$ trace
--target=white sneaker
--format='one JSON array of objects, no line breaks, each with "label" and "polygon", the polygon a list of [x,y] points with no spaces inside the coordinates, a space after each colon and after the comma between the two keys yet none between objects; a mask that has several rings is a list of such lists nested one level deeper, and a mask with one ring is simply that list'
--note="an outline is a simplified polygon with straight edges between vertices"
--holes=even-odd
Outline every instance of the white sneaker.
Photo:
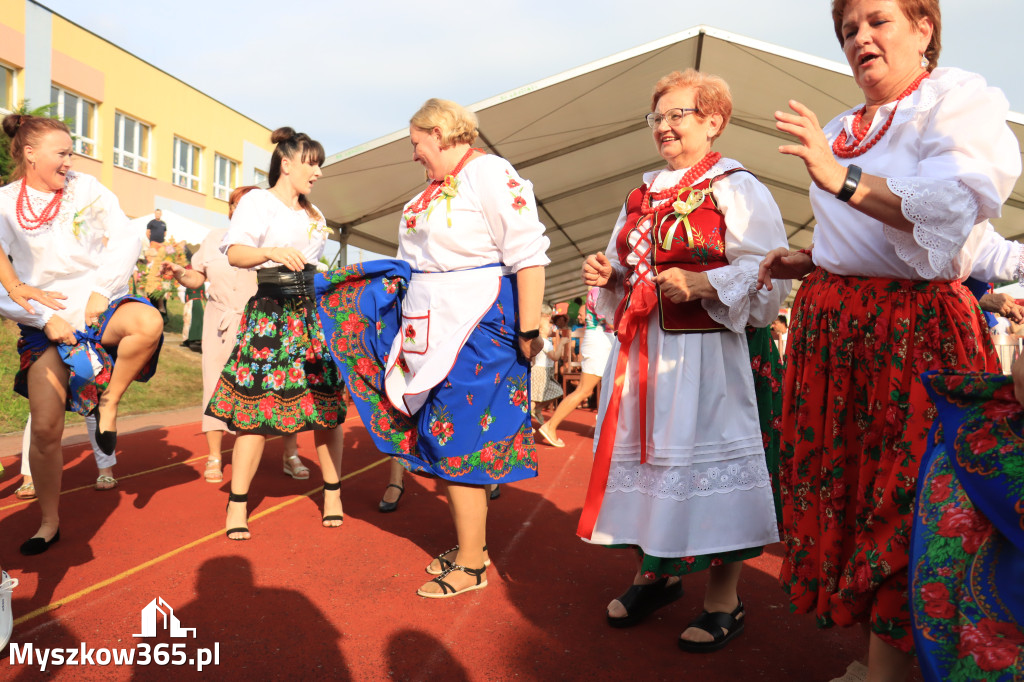
[{"label": "white sneaker", "polygon": [[0,652],[4,649],[10,640],[13,628],[12,599],[11,597],[13,589],[18,586],[19,581],[9,577],[6,571],[0,571]]}]

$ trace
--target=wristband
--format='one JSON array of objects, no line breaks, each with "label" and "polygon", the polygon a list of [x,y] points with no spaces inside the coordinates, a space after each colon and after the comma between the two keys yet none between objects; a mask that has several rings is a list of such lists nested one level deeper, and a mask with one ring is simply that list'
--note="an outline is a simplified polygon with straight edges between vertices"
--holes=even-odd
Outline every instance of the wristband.
[{"label": "wristband", "polygon": [[526,331],[519,330],[516,332],[518,337],[524,340],[531,340],[539,337],[540,333],[539,329],[535,329]]},{"label": "wristband", "polygon": [[842,187],[835,195],[840,201],[847,202],[851,199],[858,187],[861,179],[862,169],[856,165],[852,164],[847,167],[847,172]]}]

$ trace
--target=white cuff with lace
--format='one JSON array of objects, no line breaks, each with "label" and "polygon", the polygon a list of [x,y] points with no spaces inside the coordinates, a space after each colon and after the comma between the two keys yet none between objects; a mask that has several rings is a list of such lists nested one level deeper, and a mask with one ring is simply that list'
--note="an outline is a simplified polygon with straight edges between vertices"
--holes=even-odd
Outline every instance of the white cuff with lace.
[{"label": "white cuff with lace", "polygon": [[884,225],[884,235],[894,247],[898,257],[913,268],[924,279],[936,279],[942,271],[946,271],[960,252],[977,220],[978,202],[973,192],[963,182],[928,178],[888,178],[887,185],[892,192],[901,198],[901,210],[906,219],[914,224],[912,234]]}]

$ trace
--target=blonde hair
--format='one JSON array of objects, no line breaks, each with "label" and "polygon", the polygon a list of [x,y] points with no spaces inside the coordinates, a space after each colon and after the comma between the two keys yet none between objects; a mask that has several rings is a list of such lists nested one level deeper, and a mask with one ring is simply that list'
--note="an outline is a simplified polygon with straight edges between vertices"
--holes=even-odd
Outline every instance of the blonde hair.
[{"label": "blonde hair", "polygon": [[655,109],[659,100],[668,92],[679,89],[693,89],[695,93],[695,108],[698,110],[696,114],[702,119],[715,114],[721,115],[722,123],[714,139],[721,135],[730,119],[732,111],[731,93],[728,84],[720,77],[690,68],[682,72],[675,71],[662,77],[654,86],[651,103],[651,111]]},{"label": "blonde hair", "polygon": [[478,117],[472,112],[452,101],[435,98],[430,98],[410,119],[411,125],[428,133],[435,128],[441,129],[441,147],[446,148],[458,144],[472,144],[478,136]]}]

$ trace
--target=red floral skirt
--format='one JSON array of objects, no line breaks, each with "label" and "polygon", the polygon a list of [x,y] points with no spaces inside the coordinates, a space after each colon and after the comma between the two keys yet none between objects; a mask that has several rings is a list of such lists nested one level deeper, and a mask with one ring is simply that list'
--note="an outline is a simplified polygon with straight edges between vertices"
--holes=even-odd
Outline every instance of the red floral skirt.
[{"label": "red floral skirt", "polygon": [[803,282],[794,305],[783,393],[783,421],[780,476],[786,554],[780,578],[796,612],[815,612],[820,626],[868,621],[876,635],[905,652],[913,649],[907,590],[908,552],[919,466],[936,411],[919,377],[927,370],[999,371],[995,353],[977,302],[959,282],[936,282],[836,276],[818,268]]}]

